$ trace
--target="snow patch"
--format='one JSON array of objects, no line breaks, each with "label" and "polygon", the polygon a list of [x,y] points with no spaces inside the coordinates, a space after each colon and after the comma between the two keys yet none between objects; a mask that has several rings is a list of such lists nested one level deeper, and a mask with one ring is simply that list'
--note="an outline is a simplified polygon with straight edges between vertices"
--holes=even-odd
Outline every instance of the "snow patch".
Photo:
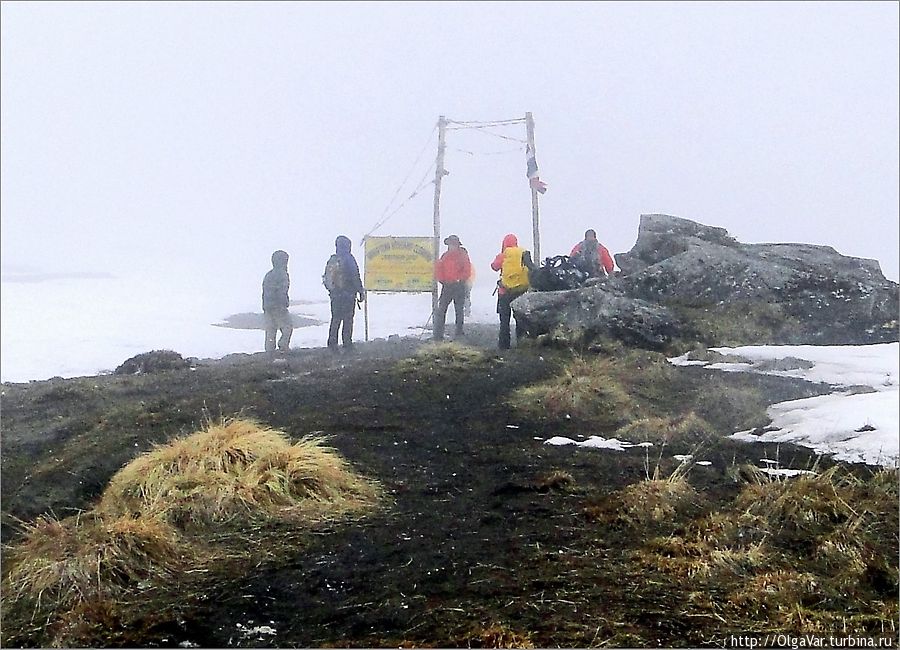
[{"label": "snow patch", "polygon": [[[829,384],[835,392],[827,395],[773,404],[766,410],[773,423],[763,430],[741,431],[731,434],[732,438],[747,442],[777,442],[798,444],[843,461],[895,467],[900,459],[900,391],[896,379],[900,374],[900,342],[872,345],[838,346],[745,346],[732,348],[720,347],[710,349],[724,355],[736,355],[749,359],[753,364],[695,362],[687,359],[690,353],[668,359],[674,365],[704,365],[709,368],[729,372],[744,371],[804,379],[808,381]],[[811,367],[774,371],[772,362],[791,358],[811,362]],[[851,394],[836,392],[853,386],[869,386],[874,392]]]},{"label": "snow patch", "polygon": [[546,440],[543,444],[558,445],[574,445],[579,447],[583,447],[601,449],[608,449],[616,451],[621,451],[633,447],[648,447],[653,446],[653,443],[645,442],[636,444],[614,438],[608,439],[598,436],[590,436],[587,440],[579,442],[569,438],[556,436]]}]

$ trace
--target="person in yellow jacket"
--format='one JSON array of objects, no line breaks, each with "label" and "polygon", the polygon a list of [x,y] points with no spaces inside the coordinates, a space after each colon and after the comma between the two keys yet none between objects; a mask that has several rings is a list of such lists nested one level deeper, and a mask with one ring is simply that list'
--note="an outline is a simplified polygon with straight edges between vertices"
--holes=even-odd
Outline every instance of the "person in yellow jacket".
[{"label": "person in yellow jacket", "polygon": [[[535,269],[530,252],[518,246],[517,237],[513,234],[508,234],[503,238],[501,252],[497,255],[491,264],[492,269],[501,273],[498,283],[498,298],[497,311],[500,318],[499,349],[509,349],[511,345],[511,333],[510,328],[512,315],[511,302],[526,292],[529,288],[529,271]],[[524,333],[517,320],[516,323],[516,335],[518,341]]]}]

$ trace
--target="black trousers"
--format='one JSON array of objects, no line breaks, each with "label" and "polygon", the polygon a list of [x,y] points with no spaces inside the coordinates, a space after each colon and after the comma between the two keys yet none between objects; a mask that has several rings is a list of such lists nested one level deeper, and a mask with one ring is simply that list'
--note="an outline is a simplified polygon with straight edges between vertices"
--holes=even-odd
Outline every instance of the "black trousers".
[{"label": "black trousers", "polygon": [[442,339],[444,335],[446,316],[451,301],[454,305],[455,317],[455,334],[458,336],[463,334],[464,318],[464,308],[466,297],[467,288],[465,282],[454,282],[442,284],[442,290],[439,299],[437,309],[434,315],[434,327],[433,332],[434,338],[438,340]]},{"label": "black trousers", "polygon": [[352,345],[353,323],[356,307],[356,293],[349,294],[343,293],[333,293],[331,297],[331,319],[327,344],[330,348],[337,346],[339,330],[344,347]]},{"label": "black trousers", "polygon": [[[510,331],[512,315],[511,302],[524,293],[524,290],[512,291],[507,289],[503,294],[498,296],[497,312],[500,318],[499,343],[499,348],[508,350],[511,346],[511,331]],[[518,341],[524,335],[524,329],[516,320],[516,337]]]}]

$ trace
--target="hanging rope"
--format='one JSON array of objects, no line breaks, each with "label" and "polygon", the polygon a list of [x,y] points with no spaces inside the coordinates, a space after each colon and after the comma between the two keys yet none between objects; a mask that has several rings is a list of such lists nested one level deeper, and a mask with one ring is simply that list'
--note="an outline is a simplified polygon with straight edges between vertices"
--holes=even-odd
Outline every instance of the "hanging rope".
[{"label": "hanging rope", "polygon": [[510,125],[525,122],[525,118],[517,118],[513,119],[507,120],[483,121],[462,121],[448,120],[447,123],[459,125],[465,128],[482,128],[486,126],[492,126]]},{"label": "hanging rope", "polygon": [[[390,212],[391,208],[427,149],[438,126],[434,126],[426,142],[406,176],[397,189],[376,223],[362,238],[360,245],[371,235],[384,225],[388,220],[398,212],[425,187],[435,182],[426,180],[435,168],[436,162],[431,164],[418,185],[406,199]],[[526,118],[514,118],[516,119],[485,121],[466,121],[446,120],[446,130],[470,130],[500,139],[524,145],[528,142],[522,139],[508,136],[488,130],[494,128],[501,128],[524,123]],[[453,150],[473,156],[478,155],[502,155],[521,150],[521,146],[509,150],[489,152],[475,152],[459,149]]]},{"label": "hanging rope", "polygon": [[488,121],[463,121],[447,120],[448,130],[470,130],[506,140],[526,144],[527,142],[521,139],[499,134],[488,130],[494,128],[500,128],[515,125],[525,122],[525,118],[514,118],[516,119]]},{"label": "hanging rope", "polygon": [[[429,135],[422,149],[405,177],[398,187],[391,199],[381,214],[377,223],[361,240],[360,245],[364,242],[365,238],[380,227],[422,189],[421,183],[405,201],[386,217],[385,216],[395,201],[401,190],[408,180],[419,163],[422,156],[429,147],[432,137],[437,129],[437,125],[435,125]],[[431,168],[435,167],[433,162]],[[427,178],[428,172],[425,173]]]},{"label": "hanging rope", "polygon": [[485,129],[496,128],[489,126],[474,126],[472,127],[448,127],[448,130],[471,130],[475,132],[505,140],[510,141],[527,144],[527,141],[522,139],[508,136],[493,132]]},{"label": "hanging rope", "polygon": [[425,187],[434,183],[434,181],[425,181],[431,174],[435,167],[435,163],[432,163],[426,171],[422,179],[416,189],[399,205],[389,214],[374,225],[371,230],[364,235],[360,242],[361,247],[364,243],[366,238],[376,231],[388,221],[393,216],[398,212]]},{"label": "hanging rope", "polygon": [[475,132],[477,133],[498,138],[504,140],[523,144],[527,144],[527,140],[525,140],[518,138],[507,136],[501,134],[495,133],[488,131],[480,130]]},{"label": "hanging rope", "polygon": [[521,153],[523,151],[522,147],[514,147],[516,148],[501,150],[503,151],[481,152],[475,152],[467,150],[457,148],[453,148],[450,150],[454,151],[470,155],[470,156],[489,155],[502,155],[515,152]]}]

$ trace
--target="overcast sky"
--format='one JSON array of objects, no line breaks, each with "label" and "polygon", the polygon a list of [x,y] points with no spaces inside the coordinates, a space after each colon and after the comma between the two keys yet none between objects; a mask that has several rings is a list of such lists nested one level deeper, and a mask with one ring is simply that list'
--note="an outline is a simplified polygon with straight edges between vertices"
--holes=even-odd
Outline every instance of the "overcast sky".
[{"label": "overcast sky", "polygon": [[[288,250],[296,300],[315,289],[337,233],[349,235],[358,251],[360,239],[426,181],[374,235],[432,235],[433,168],[438,116],[458,121],[508,120],[534,113],[538,164],[550,190],[541,198],[542,256],[567,252],[591,226],[614,254],[632,248],[641,213],[666,213],[725,228],[742,242],[801,242],[831,245],[843,254],[878,259],[887,277],[897,280],[900,174],[898,2],[712,3],[438,3],[2,2],[2,30],[2,262],[4,269],[190,275],[204,291],[227,279],[227,291],[256,293],[273,249]],[[494,275],[487,266],[508,231],[532,248],[530,194],[525,177],[524,125],[504,129],[448,131],[442,202],[442,234],[458,233],[484,280]]]}]

